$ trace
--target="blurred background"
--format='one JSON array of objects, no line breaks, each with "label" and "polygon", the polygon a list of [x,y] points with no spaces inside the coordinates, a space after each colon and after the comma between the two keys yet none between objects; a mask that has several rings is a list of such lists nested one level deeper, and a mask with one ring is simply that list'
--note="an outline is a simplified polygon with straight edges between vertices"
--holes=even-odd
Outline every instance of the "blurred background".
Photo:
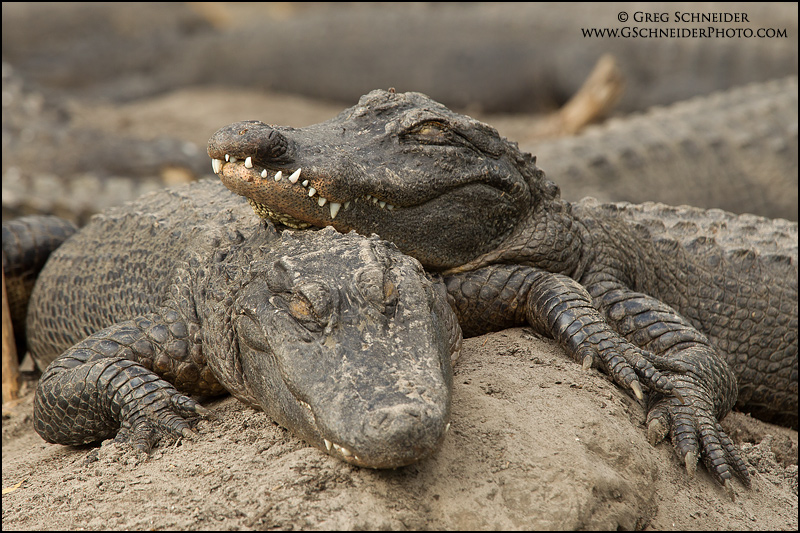
[{"label": "blurred background", "polygon": [[[195,3],[3,3],[2,197],[4,218],[30,213],[55,213],[82,223],[93,213],[155,188],[213,176],[205,141],[216,129],[235,121],[252,119],[298,127],[329,119],[375,88],[423,92],[448,106],[487,122],[532,154],[568,200],[590,195],[606,200],[665,201],[797,219],[797,4],[658,3],[369,3]],[[726,30],[726,37],[632,37],[631,32],[674,29],[684,32],[712,26]],[[727,15],[732,21],[694,23],[675,20],[677,12]],[[625,33],[627,37],[589,35],[606,29]],[[745,35],[767,29],[763,38]],[[734,97],[717,95],[733,89]]]}]

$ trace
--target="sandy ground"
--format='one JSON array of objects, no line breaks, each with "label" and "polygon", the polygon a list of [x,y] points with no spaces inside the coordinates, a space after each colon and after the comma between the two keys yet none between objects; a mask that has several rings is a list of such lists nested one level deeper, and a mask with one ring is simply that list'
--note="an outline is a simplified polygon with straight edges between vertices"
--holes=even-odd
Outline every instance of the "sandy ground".
[{"label": "sandy ground", "polygon": [[[565,529],[797,530],[798,524],[797,467],[797,432],[761,423],[739,413],[725,419],[726,430],[744,441],[743,452],[752,466],[753,486],[748,490],[737,482],[735,502],[701,469],[690,480],[669,444],[651,447],[645,439],[644,412],[640,405],[596,371],[582,372],[552,341],[540,339],[526,329],[514,329],[466,340],[455,373],[452,427],[440,451],[421,463],[391,472],[355,468],[306,445],[263,415],[230,398],[208,403],[219,419],[201,422],[195,439],[161,446],[148,458],[108,441],[98,448],[72,448],[44,443],[31,428],[31,389],[19,404],[3,413],[3,489],[16,488],[3,495],[3,529]],[[795,463],[787,468],[777,462],[771,447]]]}]

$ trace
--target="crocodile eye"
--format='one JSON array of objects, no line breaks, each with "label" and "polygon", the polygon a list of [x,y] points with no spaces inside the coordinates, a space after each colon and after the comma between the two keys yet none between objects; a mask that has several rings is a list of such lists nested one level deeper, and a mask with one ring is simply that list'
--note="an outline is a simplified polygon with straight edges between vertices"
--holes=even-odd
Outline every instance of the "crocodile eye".
[{"label": "crocodile eye", "polygon": [[462,132],[448,124],[438,120],[429,120],[424,122],[419,123],[408,130],[402,135],[402,139],[407,142],[425,145],[431,145],[448,147],[467,148],[473,150],[480,155],[481,152]]},{"label": "crocodile eye", "polygon": [[437,122],[428,122],[421,125],[417,128],[416,133],[419,135],[436,136],[444,134],[446,130],[446,126],[444,124]]},{"label": "crocodile eye", "polygon": [[398,301],[398,288],[396,282],[382,268],[376,267],[366,267],[357,272],[355,276],[356,282],[356,286],[366,301],[367,301],[382,313],[391,313]]},{"label": "crocodile eye", "polygon": [[287,305],[289,313],[296,319],[304,324],[315,323],[322,326],[328,323],[332,308],[332,302],[330,293],[328,287],[318,282],[305,282],[295,286]]},{"label": "crocodile eye", "polygon": [[383,303],[383,292],[384,279],[383,271],[379,268],[364,267],[355,274],[356,285],[363,297],[372,304],[382,307]]},{"label": "crocodile eye", "polygon": [[436,121],[427,121],[412,128],[407,134],[422,142],[437,144],[442,144],[451,140],[452,137],[446,124]]}]

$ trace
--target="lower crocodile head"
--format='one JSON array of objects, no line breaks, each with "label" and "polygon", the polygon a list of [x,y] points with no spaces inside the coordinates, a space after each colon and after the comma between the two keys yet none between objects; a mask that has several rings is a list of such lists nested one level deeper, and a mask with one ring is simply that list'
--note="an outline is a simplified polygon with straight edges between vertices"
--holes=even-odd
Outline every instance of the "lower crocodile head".
[{"label": "lower crocodile head", "polygon": [[382,240],[350,234],[344,236],[329,228],[318,232],[282,232],[281,246],[262,247],[267,256],[255,254],[245,262],[247,266],[233,297],[221,295],[230,312],[215,315],[229,318],[237,358],[221,364],[239,365],[239,370],[215,369],[217,375],[240,375],[241,382],[226,387],[243,400],[260,406],[277,422],[318,447],[355,465],[377,468],[393,468],[416,462],[435,450],[449,426],[452,377],[451,360],[460,347],[460,330],[445,297],[443,284],[432,282],[419,263]]},{"label": "lower crocodile head", "polygon": [[507,238],[536,201],[544,174],[536,168],[533,158],[499,136],[493,128],[464,115],[459,115],[422,94],[375,90],[360,99],[359,103],[329,121],[299,129],[273,126],[256,121],[234,123],[214,133],[208,147],[213,169],[231,191],[247,197],[259,215],[295,228],[332,226],[341,231],[353,230],[366,235],[376,233],[397,245],[402,251],[419,259],[427,268],[438,270],[461,265],[496,247]]}]

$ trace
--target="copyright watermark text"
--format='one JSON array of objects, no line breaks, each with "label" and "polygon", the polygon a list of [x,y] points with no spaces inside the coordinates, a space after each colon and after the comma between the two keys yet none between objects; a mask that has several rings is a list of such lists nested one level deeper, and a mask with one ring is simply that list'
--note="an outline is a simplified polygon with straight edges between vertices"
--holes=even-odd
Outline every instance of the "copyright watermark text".
[{"label": "copyright watermark text", "polygon": [[768,38],[788,38],[787,28],[777,28],[747,27],[751,22],[747,12],[660,12],[636,11],[632,13],[621,11],[617,13],[617,21],[627,25],[620,27],[610,27],[580,28],[584,38]]}]

